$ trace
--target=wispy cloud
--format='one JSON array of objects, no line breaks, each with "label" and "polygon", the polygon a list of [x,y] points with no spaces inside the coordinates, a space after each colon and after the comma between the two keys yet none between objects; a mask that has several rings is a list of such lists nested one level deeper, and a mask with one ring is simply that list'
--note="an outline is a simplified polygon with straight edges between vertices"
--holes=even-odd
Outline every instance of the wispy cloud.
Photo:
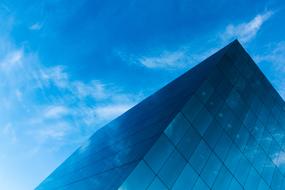
[{"label": "wispy cloud", "polygon": [[87,84],[79,81],[75,81],[73,82],[71,87],[73,88],[72,91],[80,98],[92,97],[98,100],[109,98],[107,97],[112,95],[106,92],[106,85],[101,82],[97,80],[93,80]]},{"label": "wispy cloud", "polygon": [[267,61],[265,62],[270,62],[275,66],[277,70],[284,72],[285,72],[285,41],[283,41],[278,43],[270,46],[270,50],[267,50],[266,54],[261,55],[257,55],[255,56],[255,60],[258,62]]},{"label": "wispy cloud", "polygon": [[281,152],[276,153],[273,159],[273,163],[278,167],[279,167],[283,166],[284,168],[285,160],[285,152],[281,151]]},{"label": "wispy cloud", "polygon": [[64,116],[68,114],[69,114],[69,109],[67,107],[60,105],[57,105],[53,106],[49,106],[43,114],[45,118],[52,119],[62,118]]},{"label": "wispy cloud", "polygon": [[95,114],[100,118],[104,119],[113,118],[118,116],[126,111],[133,106],[134,106],[134,103],[127,104],[125,103],[121,103],[123,104],[118,104],[102,106],[98,106],[95,110]]},{"label": "wispy cloud", "polygon": [[128,63],[140,65],[147,68],[152,69],[173,70],[177,70],[181,69],[190,68],[197,64],[206,58],[217,50],[217,48],[209,48],[206,50],[198,50],[194,48],[189,44],[185,44],[173,50],[169,50],[165,49],[159,50],[155,49],[148,52],[142,55],[135,55],[124,53],[118,50],[117,54],[122,60]]},{"label": "wispy cloud", "polygon": [[2,130],[2,134],[8,138],[6,139],[9,139],[14,145],[17,141],[17,136],[15,130],[12,125],[11,123],[7,123],[7,124],[3,126]]},{"label": "wispy cloud", "polygon": [[276,43],[271,44],[267,46],[267,50],[263,52],[265,53],[263,54],[259,54],[254,56],[254,60],[259,64],[264,65],[269,69],[264,71],[267,75],[272,81],[274,85],[277,89],[282,97],[285,99],[285,48],[285,43],[283,40],[282,42]]},{"label": "wispy cloud", "polygon": [[[44,146],[44,149],[39,148],[33,149],[39,151],[45,151],[49,149],[57,151],[73,143],[77,145],[85,138],[104,124],[128,109],[141,99],[142,95],[137,95],[129,94],[112,84],[96,79],[89,81],[82,81],[73,79],[65,66],[60,65],[52,66],[47,66],[48,63],[43,64],[39,59],[37,54],[26,50],[24,46],[17,47],[9,37],[10,26],[13,27],[13,22],[9,20],[9,26],[6,26],[7,31],[1,31],[0,42],[0,102],[1,106],[0,113],[3,117],[0,118],[0,126],[6,126],[0,132],[0,136],[10,136],[14,143],[20,146],[21,142],[29,143],[36,147]],[[33,29],[38,29],[39,26],[34,26]],[[34,150],[32,154],[37,154]],[[29,149],[32,147],[24,147]]]},{"label": "wispy cloud", "polygon": [[23,51],[21,49],[17,49],[9,52],[8,53],[5,57],[0,60],[0,69],[3,73],[4,70],[4,72],[8,72],[15,67],[19,66],[19,64],[21,64],[22,59],[23,55]]},{"label": "wispy cloud", "polygon": [[36,23],[32,24],[29,28],[31,30],[40,30],[42,28],[42,24],[40,23]]},{"label": "wispy cloud", "polygon": [[248,22],[245,22],[240,24],[234,25],[235,24],[230,24],[226,27],[226,31],[222,34],[221,38],[226,41],[233,40],[231,39],[238,38],[241,42],[245,43],[249,41],[255,37],[257,33],[261,28],[261,27],[273,14],[273,12],[272,11],[268,11],[263,14],[259,14],[254,17],[253,19]]},{"label": "wispy cloud", "polygon": [[173,51],[175,52],[165,51],[163,52],[158,55],[152,56],[143,56],[139,58],[138,59],[137,61],[143,65],[148,68],[155,68],[174,69],[184,68],[188,65],[189,65],[194,62],[194,58],[189,55],[186,51],[181,50],[179,51]]},{"label": "wispy cloud", "polygon": [[171,50],[164,47],[159,50],[159,48],[154,48],[147,51],[143,54],[137,55],[129,54],[125,52],[121,51],[116,52],[119,57],[124,61],[128,63],[138,64],[150,69],[176,70],[187,68],[190,68],[215,52],[221,44],[227,43],[231,40],[237,38],[243,43],[248,42],[253,39],[261,28],[264,23],[273,15],[273,11],[267,11],[262,14],[258,14],[251,21],[241,23],[236,25],[232,24],[227,25],[225,31],[218,37],[214,38],[210,40],[212,44],[206,48],[197,50],[197,49],[193,47],[191,43],[186,43],[176,48],[171,47]]}]

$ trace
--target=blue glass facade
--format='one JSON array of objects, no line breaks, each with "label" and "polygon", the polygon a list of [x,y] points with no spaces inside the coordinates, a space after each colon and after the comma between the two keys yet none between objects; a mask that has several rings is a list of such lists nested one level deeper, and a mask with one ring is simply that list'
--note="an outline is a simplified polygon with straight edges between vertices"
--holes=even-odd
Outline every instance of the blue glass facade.
[{"label": "blue glass facade", "polygon": [[114,189],[125,190],[185,190],[189,189],[200,190],[207,190],[264,189],[281,190],[285,189],[285,103],[240,44],[236,40],[192,69],[140,103],[118,118],[99,130],[81,147],[35,189],[91,189],[110,190]]}]

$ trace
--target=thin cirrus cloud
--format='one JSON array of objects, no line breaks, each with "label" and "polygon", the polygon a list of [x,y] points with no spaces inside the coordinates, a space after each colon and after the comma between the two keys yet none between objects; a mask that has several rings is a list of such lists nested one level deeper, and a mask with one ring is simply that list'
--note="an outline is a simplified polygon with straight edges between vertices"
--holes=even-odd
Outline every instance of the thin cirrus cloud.
[{"label": "thin cirrus cloud", "polygon": [[187,44],[172,50],[156,50],[155,52],[146,54],[144,55],[133,55],[120,52],[117,52],[117,54],[121,59],[127,63],[129,63],[139,65],[149,69],[157,69],[169,71],[190,68],[194,66],[213,53],[219,49],[215,48],[211,48],[207,50],[203,51],[192,48],[192,46],[188,44]]},{"label": "thin cirrus cloud", "polygon": [[285,97],[285,47],[285,41],[284,41],[276,43],[270,44],[264,54],[255,55],[254,58],[258,64],[267,66],[267,68],[270,68],[271,72],[266,73],[269,77],[273,79],[272,81],[274,85],[278,90],[280,94],[284,99]]},{"label": "thin cirrus cloud", "polygon": [[221,38],[225,41],[226,41],[230,40],[234,38],[238,38],[242,43],[246,43],[253,39],[261,28],[264,23],[273,15],[273,12],[271,11],[264,12],[266,13],[256,15],[253,19],[248,22],[245,22],[240,24],[234,25],[235,24],[230,24],[226,27],[226,31],[222,34]]},{"label": "thin cirrus cloud", "polygon": [[157,68],[172,69],[185,68],[186,66],[185,62],[186,63],[192,63],[194,58],[189,56],[186,51],[185,51],[180,50],[172,52],[170,51],[163,52],[158,55],[152,56],[145,56],[138,58],[138,60],[137,61],[143,65],[148,68]]},{"label": "thin cirrus cloud", "polygon": [[98,106],[95,110],[95,114],[99,117],[103,119],[113,118],[128,110],[130,107],[134,106],[134,103],[130,103],[128,104],[118,104],[103,106]]},{"label": "thin cirrus cloud", "polygon": [[275,66],[276,70],[278,70],[285,73],[285,41],[281,41],[283,42],[279,42],[276,44],[272,44],[270,48],[266,54],[260,55],[256,55],[255,57],[256,61],[261,62],[265,61],[266,62],[270,62]]},{"label": "thin cirrus cloud", "polygon": [[32,24],[29,28],[31,30],[38,31],[36,30],[41,30],[43,26],[41,23],[36,23]]},{"label": "thin cirrus cloud", "polygon": [[253,19],[247,22],[241,23],[236,25],[232,24],[227,25],[224,32],[217,38],[214,38],[209,41],[215,41],[214,45],[209,46],[211,47],[210,49],[208,45],[204,50],[197,51],[195,48],[191,48],[191,44],[187,43],[176,49],[167,51],[165,48],[160,51],[156,50],[150,53],[146,53],[145,55],[131,55],[121,52],[117,52],[120,57],[126,62],[136,63],[150,69],[174,70],[188,68],[198,63],[213,53],[218,50],[218,45],[225,42],[228,43],[229,41],[237,38],[242,43],[246,43],[253,39],[261,28],[264,23],[273,15],[273,11],[268,11],[264,13],[256,15]]},{"label": "thin cirrus cloud", "polygon": [[64,116],[69,114],[69,109],[67,107],[60,105],[57,105],[53,106],[47,107],[46,111],[44,113],[44,117],[49,118],[47,119],[51,119],[62,118]]},{"label": "thin cirrus cloud", "polygon": [[[18,47],[12,43],[8,35],[0,37],[2,53],[0,55],[0,99],[1,107],[0,114],[6,116],[0,118],[0,125],[5,127],[0,136],[10,137],[13,143],[24,141],[23,137],[18,137],[17,134],[25,126],[25,133],[28,137],[30,141],[34,141],[35,146],[46,143],[48,139],[60,140],[62,145],[71,142],[64,139],[73,135],[75,141],[85,135],[89,135],[90,131],[93,131],[128,109],[136,103],[142,96],[133,95],[116,88],[111,84],[106,84],[99,80],[93,80],[89,82],[85,82],[78,80],[73,80],[70,75],[62,65],[58,65],[50,67],[43,65],[38,58],[37,54],[32,52],[26,52],[24,47]],[[91,105],[87,100],[92,100]],[[81,131],[87,131],[81,135]],[[12,119],[17,117],[17,120]]]}]

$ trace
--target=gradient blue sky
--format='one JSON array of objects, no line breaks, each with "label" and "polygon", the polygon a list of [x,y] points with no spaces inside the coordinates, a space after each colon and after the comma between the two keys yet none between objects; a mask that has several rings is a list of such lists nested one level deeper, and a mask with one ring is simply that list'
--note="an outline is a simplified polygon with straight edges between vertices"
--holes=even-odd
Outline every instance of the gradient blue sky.
[{"label": "gradient blue sky", "polygon": [[79,0],[1,0],[0,5],[0,152],[0,190],[29,190],[34,188],[87,138],[100,127],[193,66],[237,37],[284,98],[285,96],[285,18],[285,1],[265,0],[252,1],[206,0],[119,0]]}]

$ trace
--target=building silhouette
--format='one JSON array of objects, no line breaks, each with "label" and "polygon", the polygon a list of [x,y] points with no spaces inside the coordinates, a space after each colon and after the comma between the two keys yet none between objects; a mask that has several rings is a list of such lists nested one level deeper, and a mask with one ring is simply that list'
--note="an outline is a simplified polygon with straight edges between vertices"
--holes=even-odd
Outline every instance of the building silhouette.
[{"label": "building silhouette", "polygon": [[96,132],[83,146],[78,149],[35,189],[40,190],[51,190],[55,189],[66,190],[168,190],[206,190],[210,189],[217,190],[260,189],[285,190],[285,104],[283,100],[241,45],[237,39],[193,68],[135,106]]}]

